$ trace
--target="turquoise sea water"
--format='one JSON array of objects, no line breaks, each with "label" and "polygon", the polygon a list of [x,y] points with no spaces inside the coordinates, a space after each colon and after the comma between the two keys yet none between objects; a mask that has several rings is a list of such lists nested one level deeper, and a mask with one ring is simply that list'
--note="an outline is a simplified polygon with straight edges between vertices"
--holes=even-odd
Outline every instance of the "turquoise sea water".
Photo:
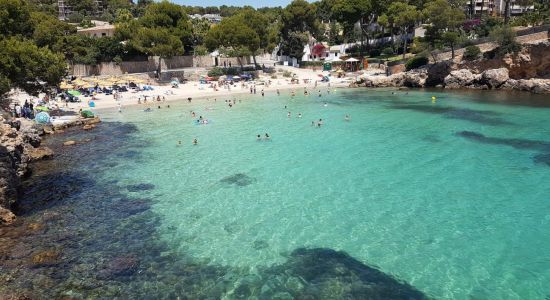
[{"label": "turquoise sea water", "polygon": [[[94,172],[95,185],[109,185],[124,197],[147,199],[155,224],[126,225],[122,230],[139,232],[141,226],[154,228],[154,234],[144,236],[145,243],[163,243],[163,255],[170,253],[170,264],[180,261],[192,261],[202,267],[224,268],[224,274],[202,289],[218,289],[217,281],[229,282],[222,295],[228,299],[261,295],[265,287],[243,291],[239,289],[243,279],[262,274],[287,262],[290,253],[299,248],[321,248],[344,251],[359,262],[406,282],[429,297],[441,299],[548,299],[550,292],[550,114],[550,98],[542,96],[490,92],[404,91],[354,89],[323,92],[323,97],[276,95],[238,97],[235,107],[229,108],[223,99],[165,104],[151,112],[142,112],[143,107],[126,108],[121,114],[108,111],[100,113],[106,123],[135,125],[135,131],[121,136],[131,144],[101,150],[101,168]],[[212,121],[207,125],[194,125],[191,111]],[[268,132],[271,140],[257,140],[255,135]],[[325,122],[321,127],[313,126],[311,122],[321,118]],[[115,131],[109,143],[117,144]],[[343,120],[346,113],[352,117],[350,121]],[[155,266],[155,258],[150,258],[150,266]],[[145,288],[137,283],[132,289]],[[170,291],[157,287],[160,293]],[[199,145],[191,145],[195,137]]]}]

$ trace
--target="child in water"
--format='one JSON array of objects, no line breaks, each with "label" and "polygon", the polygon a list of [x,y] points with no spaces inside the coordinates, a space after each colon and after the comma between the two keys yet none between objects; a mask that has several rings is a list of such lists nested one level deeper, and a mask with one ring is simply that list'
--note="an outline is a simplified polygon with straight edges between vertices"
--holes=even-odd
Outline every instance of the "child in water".
[{"label": "child in water", "polygon": [[193,141],[193,145],[198,145],[198,140],[195,138]]}]

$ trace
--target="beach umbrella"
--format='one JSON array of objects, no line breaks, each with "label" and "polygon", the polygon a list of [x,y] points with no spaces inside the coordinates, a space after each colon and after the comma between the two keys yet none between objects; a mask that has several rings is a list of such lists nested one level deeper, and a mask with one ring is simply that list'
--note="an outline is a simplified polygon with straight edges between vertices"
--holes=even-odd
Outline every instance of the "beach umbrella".
[{"label": "beach umbrella", "polygon": [[49,123],[50,119],[50,117],[48,113],[44,112],[39,112],[41,113],[36,114],[35,119],[36,122],[40,124],[45,124]]},{"label": "beach umbrella", "polygon": [[42,111],[45,112],[49,111],[49,108],[44,106],[36,106],[34,109],[38,111]]},{"label": "beach umbrella", "polygon": [[82,80],[83,79],[75,79],[77,80],[73,80],[72,83],[74,85],[80,86],[83,85],[87,84],[87,82]]},{"label": "beach umbrella", "polygon": [[66,89],[72,89],[73,87],[72,85],[66,82],[63,82],[60,84],[60,88],[65,90]]},{"label": "beach umbrella", "polygon": [[75,90],[69,90],[67,93],[73,96],[81,96],[81,93],[79,91]]}]

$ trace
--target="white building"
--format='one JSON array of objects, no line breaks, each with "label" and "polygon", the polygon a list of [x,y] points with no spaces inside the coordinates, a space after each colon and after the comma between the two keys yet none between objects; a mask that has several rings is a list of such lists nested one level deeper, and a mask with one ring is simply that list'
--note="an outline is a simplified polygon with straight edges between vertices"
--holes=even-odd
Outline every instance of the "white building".
[{"label": "white building", "polygon": [[206,14],[202,15],[198,14],[193,14],[195,15],[190,15],[188,16],[192,19],[207,19],[210,23],[215,24],[216,24],[220,23],[223,18],[221,15],[217,14]]}]

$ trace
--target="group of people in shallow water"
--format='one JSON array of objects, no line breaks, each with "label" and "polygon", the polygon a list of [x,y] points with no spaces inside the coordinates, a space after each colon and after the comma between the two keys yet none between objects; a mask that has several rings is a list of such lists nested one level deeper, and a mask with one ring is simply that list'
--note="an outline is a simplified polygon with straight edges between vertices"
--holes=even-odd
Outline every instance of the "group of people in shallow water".
[{"label": "group of people in shallow water", "polygon": [[[271,138],[269,134],[267,133],[265,133],[264,138],[264,140],[271,140]],[[257,140],[260,141],[258,140],[262,140],[262,138],[260,134],[257,135]]]},{"label": "group of people in shallow water", "polygon": [[[311,121],[311,126],[319,128],[324,125],[324,121],[321,117],[317,120]],[[197,124],[202,125],[208,124],[211,122],[207,119],[201,116],[193,122]],[[261,134],[257,134],[255,138],[259,141],[264,140],[271,140],[271,136],[267,133],[263,134],[263,138]],[[225,100],[225,103],[231,108],[237,103],[237,99],[233,98],[232,100]],[[351,121],[351,117],[349,114],[345,114],[344,119],[346,121]],[[192,142],[193,145],[198,145],[198,139],[194,138]],[[287,111],[287,117],[290,118],[292,117],[292,111]],[[193,111],[191,111],[191,117],[195,118],[197,114]],[[181,146],[183,141],[179,140],[177,142],[177,146]],[[296,118],[302,118],[302,113],[298,113]],[[304,88],[304,95],[308,95],[308,92],[306,88]],[[291,96],[295,96],[295,92],[291,90]],[[325,101],[323,105],[326,108],[328,105]],[[213,110],[213,108],[207,107],[206,110]],[[151,107],[144,110],[147,111],[151,111]],[[277,95],[280,95],[280,91],[277,89]],[[321,90],[319,90],[319,97],[321,97]],[[192,99],[188,98],[188,102],[190,103]],[[238,102],[240,103],[243,101],[239,99]],[[170,109],[170,104],[166,106]],[[287,109],[288,108],[285,104],[284,108]],[[330,93],[329,89],[326,93]],[[215,103],[218,99],[214,99]],[[162,107],[158,106],[159,110]]]}]

